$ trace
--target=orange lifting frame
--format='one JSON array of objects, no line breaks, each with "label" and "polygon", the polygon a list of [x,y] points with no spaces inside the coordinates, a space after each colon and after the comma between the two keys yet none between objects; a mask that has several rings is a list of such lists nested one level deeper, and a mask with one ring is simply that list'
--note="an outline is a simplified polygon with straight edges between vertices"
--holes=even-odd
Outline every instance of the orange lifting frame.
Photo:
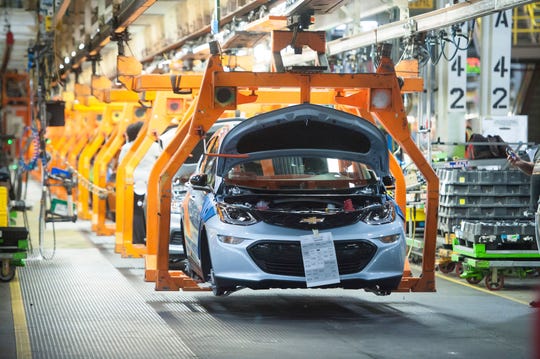
[{"label": "orange lifting frame", "polygon": [[[113,102],[119,106],[123,106],[117,122],[109,137],[101,147],[95,156],[94,161],[93,184],[100,188],[105,188],[107,183],[106,177],[109,164],[124,142],[124,133],[128,124],[134,121],[134,114],[135,108],[141,107],[138,103],[139,97],[131,91],[111,89],[105,89],[97,90],[92,87],[91,91],[98,100],[108,103]],[[106,225],[106,204],[107,198],[100,198],[98,193],[92,193],[92,229],[99,235],[111,235],[115,233],[115,228],[114,224]]]},{"label": "orange lifting frame", "polygon": [[[140,108],[140,105],[136,103],[125,103],[119,119],[109,138],[96,155],[94,160],[93,183],[100,188],[106,188],[107,184],[107,176],[109,165],[120,149],[125,142],[124,135],[127,126],[134,121],[134,113],[136,108]],[[99,235],[111,235],[115,233],[115,227],[113,223],[109,224],[106,223],[106,204],[107,198],[101,198],[97,192],[92,192],[92,229]]]},{"label": "orange lifting frame", "polygon": [[97,126],[97,114],[103,112],[103,105],[98,106],[96,105],[88,106],[76,104],[73,109],[76,111],[76,116],[80,116],[81,126],[80,128],[84,128],[86,131],[81,131],[80,136],[78,140],[73,149],[69,151],[67,155],[67,159],[68,165],[76,169],[79,156],[84,147],[86,146]]},{"label": "orange lifting frame", "polygon": [[[432,168],[411,138],[401,96],[401,91],[394,66],[390,58],[386,56],[382,57],[376,74],[286,73],[223,72],[219,54],[209,58],[207,66],[189,125],[176,133],[178,137],[186,135],[179,148],[166,147],[170,158],[160,174],[158,193],[158,243],[156,263],[156,290],[166,290],[191,289],[185,287],[186,277],[168,269],[168,259],[170,196],[166,191],[171,185],[172,177],[201,138],[201,133],[206,132],[225,110],[236,109],[237,105],[258,101],[258,88],[275,88],[276,83],[281,88],[295,88],[299,90],[300,103],[313,102],[312,95],[316,89],[324,89],[335,97],[327,103],[351,106],[369,119],[377,119],[400,146],[407,152],[427,181],[426,226],[424,237],[422,274],[416,278],[411,275],[407,263],[404,269],[404,276],[397,291],[435,291],[435,278],[434,274],[439,180]],[[228,87],[236,91],[236,102],[223,106],[214,100],[216,88]],[[390,96],[390,104],[384,108],[377,108],[372,105],[372,96],[376,93]],[[396,195],[399,204],[404,211],[404,182],[399,179]],[[415,80],[408,82],[406,78],[404,87],[411,91],[422,91],[421,81]],[[148,212],[152,211],[152,199],[149,194],[148,203]],[[397,169],[395,161],[392,165],[395,174]],[[244,96],[243,89],[251,92]],[[282,97],[282,102],[288,101]]]},{"label": "orange lifting frame", "polygon": [[156,92],[149,119],[147,125],[142,128],[140,134],[120,164],[117,171],[116,204],[117,211],[115,236],[116,240],[115,251],[121,253],[122,257],[140,257],[146,253],[146,245],[133,244],[133,233],[132,228],[134,191],[133,193],[134,181],[133,174],[142,157],[146,154],[151,146],[159,137],[175,117],[180,117],[184,106],[179,107],[180,113],[175,112],[171,113],[167,107],[168,101],[177,99],[183,102],[187,99],[185,95],[161,92]]},{"label": "orange lifting frame", "polygon": [[[150,174],[148,185],[147,204],[147,213],[158,213],[159,207],[159,194],[158,189],[160,174],[164,167],[170,159],[175,150],[181,145],[182,141],[185,136],[190,125],[190,119],[193,114],[195,103],[194,101],[190,107],[185,113],[183,120],[179,125],[175,136],[169,145],[158,159]],[[159,216],[148,215],[146,220],[147,222],[147,237],[145,263],[145,281],[156,281],[157,267],[157,251],[159,231]],[[297,103],[300,98],[298,91],[285,91],[260,91],[256,94],[258,98],[257,103],[259,108],[264,104],[275,104],[280,102],[284,104],[284,99],[290,100],[290,103]],[[398,203],[403,210],[406,206],[405,202],[405,179],[399,164],[392,154],[390,158],[391,171],[395,174],[397,186],[397,192],[403,192],[399,197]],[[313,103],[323,104],[334,103],[333,98],[333,94],[326,91],[320,91],[312,94]],[[191,282],[189,278],[185,278],[180,271],[173,271],[176,277],[182,276],[184,290],[188,287],[192,290],[196,290],[196,285]],[[374,122],[370,113],[366,113],[362,116]],[[164,196],[171,196],[170,189],[165,188],[164,191]],[[170,212],[167,211],[160,216],[168,216],[169,219],[164,221],[170,221]],[[190,78],[187,83],[191,86],[194,86]],[[157,86],[164,86],[157,81],[155,81]],[[350,107],[342,110],[350,111]],[[192,91],[199,88],[191,87]],[[168,233],[171,228],[167,228]],[[142,75],[141,78],[148,76]]]},{"label": "orange lifting frame", "polygon": [[64,112],[65,122],[64,131],[61,138],[59,139],[58,143],[52,143],[57,152],[52,155],[56,155],[57,164],[53,164],[58,167],[64,167],[68,151],[71,149],[76,142],[77,138],[80,134],[81,123],[80,125],[79,121],[80,119],[71,109],[73,105],[73,101],[71,100],[65,99],[65,108]]},{"label": "orange lifting frame", "polygon": [[104,107],[101,121],[98,126],[93,137],[80,153],[77,169],[79,176],[83,178],[78,181],[78,217],[82,219],[91,219],[91,215],[89,205],[90,194],[87,184],[90,179],[90,175],[92,164],[91,162],[94,156],[99,150],[103,143],[113,130],[114,126],[112,117],[114,113],[122,110],[122,104],[108,104]]},{"label": "orange lifting frame", "polygon": [[[219,55],[211,55],[202,82],[198,87],[193,77],[184,76],[175,83],[177,88],[200,88],[200,93],[177,131],[176,136],[162,155],[168,162],[161,168],[163,161],[158,161],[152,172],[161,171],[159,185],[156,192],[152,187],[148,192],[148,213],[157,213],[157,248],[156,259],[147,260],[147,265],[155,263],[155,269],[147,267],[146,279],[156,279],[156,290],[200,289],[192,280],[180,272],[168,270],[168,254],[170,210],[170,190],[172,177],[180,167],[201,137],[226,110],[235,110],[238,105],[250,103],[301,103],[306,102],[349,106],[367,120],[377,119],[410,156],[426,179],[427,183],[426,228],[424,235],[424,247],[422,273],[419,277],[413,277],[406,262],[402,281],[397,291],[435,291],[434,271],[439,181],[435,173],[411,138],[401,96],[402,92],[422,91],[422,79],[408,76],[400,89],[395,70],[407,72],[408,68],[400,69],[400,64],[395,68],[389,57],[382,57],[376,74],[325,74],[224,72]],[[400,208],[405,209],[405,182],[397,161],[391,156],[391,169],[396,178],[396,199]],[[219,104],[214,99],[216,88],[228,87],[235,93],[236,101],[230,104]],[[375,90],[381,90],[391,97],[390,105],[384,108],[375,108],[370,100]],[[136,91],[139,83],[149,79],[146,75],[124,79]],[[150,252],[154,235],[150,230],[147,239]],[[161,81],[164,90],[167,84],[162,77],[156,77],[156,82]],[[281,88],[293,88],[282,92]],[[276,90],[277,83],[280,90]]]}]

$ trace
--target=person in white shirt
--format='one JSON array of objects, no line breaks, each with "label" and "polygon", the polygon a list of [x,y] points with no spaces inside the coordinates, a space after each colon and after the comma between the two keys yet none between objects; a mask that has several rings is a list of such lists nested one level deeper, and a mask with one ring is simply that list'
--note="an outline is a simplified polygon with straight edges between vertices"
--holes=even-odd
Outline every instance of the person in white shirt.
[{"label": "person in white shirt", "polygon": [[156,139],[142,158],[134,170],[133,176],[134,184],[134,203],[133,226],[133,244],[144,244],[146,241],[146,231],[145,198],[147,191],[149,176],[154,165],[164,149],[172,139],[177,127],[177,123],[173,123],[159,136],[156,135]]},{"label": "person in white shirt", "polygon": [[[146,192],[144,169],[139,170],[139,164],[135,169],[133,174],[135,183],[134,191],[133,217],[132,226],[133,240],[131,241],[135,244],[144,244],[146,235],[146,225],[143,206],[144,200],[144,195]],[[120,153],[118,159],[119,164],[132,146],[140,131],[144,123],[140,121],[129,125],[126,130],[125,136],[126,140],[125,144],[121,147]],[[139,190],[144,186],[144,191]],[[140,188],[137,192],[135,188]],[[144,160],[144,156],[141,161],[142,163]]]}]

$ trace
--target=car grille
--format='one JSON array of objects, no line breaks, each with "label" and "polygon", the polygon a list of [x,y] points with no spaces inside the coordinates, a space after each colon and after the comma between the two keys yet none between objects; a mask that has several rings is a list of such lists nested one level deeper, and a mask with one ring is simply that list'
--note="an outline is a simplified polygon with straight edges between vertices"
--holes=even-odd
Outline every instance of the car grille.
[{"label": "car grille", "polygon": [[[257,213],[261,220],[268,224],[276,225],[291,228],[307,230],[316,229],[322,230],[344,226],[356,223],[359,219],[359,212],[355,211],[338,213],[331,213],[327,214],[323,213],[311,214],[307,213],[275,212],[269,210],[259,211]],[[309,223],[310,219],[314,220],[315,223]]]},{"label": "car grille", "polygon": [[[246,248],[249,254],[259,268],[265,272],[272,274],[292,276],[305,276],[300,241],[268,241],[259,241]],[[348,241],[334,241],[334,245],[338,264],[339,274],[342,275],[360,272],[369,262],[375,253],[377,248],[374,244],[364,240],[352,240]]]}]

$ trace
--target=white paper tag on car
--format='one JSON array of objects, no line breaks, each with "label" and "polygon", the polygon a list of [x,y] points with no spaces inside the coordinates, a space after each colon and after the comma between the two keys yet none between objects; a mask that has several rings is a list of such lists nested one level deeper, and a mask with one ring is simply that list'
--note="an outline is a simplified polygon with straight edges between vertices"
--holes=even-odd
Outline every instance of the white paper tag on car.
[{"label": "white paper tag on car", "polygon": [[332,236],[330,232],[321,233],[315,232],[313,235],[301,236],[301,247],[305,273],[307,287],[312,287],[331,284],[340,282],[338,266]]}]

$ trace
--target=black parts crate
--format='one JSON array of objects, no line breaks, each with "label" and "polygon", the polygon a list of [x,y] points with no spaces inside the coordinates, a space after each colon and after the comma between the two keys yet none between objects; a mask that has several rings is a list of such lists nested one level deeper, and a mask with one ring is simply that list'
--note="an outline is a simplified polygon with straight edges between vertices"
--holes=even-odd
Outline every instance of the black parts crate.
[{"label": "black parts crate", "polygon": [[444,168],[436,170],[440,180],[440,192],[438,229],[441,234],[452,233],[454,228],[460,226],[462,220],[478,221],[483,220],[511,220],[528,219],[525,214],[529,210],[530,196],[530,177],[518,170],[485,170],[454,168]]},{"label": "black parts crate", "polygon": [[456,231],[456,244],[470,248],[473,248],[475,244],[484,244],[486,250],[495,250],[515,251],[528,250],[537,251],[538,249],[535,237],[535,225],[533,220],[498,221],[464,221],[461,222],[461,227]]}]

